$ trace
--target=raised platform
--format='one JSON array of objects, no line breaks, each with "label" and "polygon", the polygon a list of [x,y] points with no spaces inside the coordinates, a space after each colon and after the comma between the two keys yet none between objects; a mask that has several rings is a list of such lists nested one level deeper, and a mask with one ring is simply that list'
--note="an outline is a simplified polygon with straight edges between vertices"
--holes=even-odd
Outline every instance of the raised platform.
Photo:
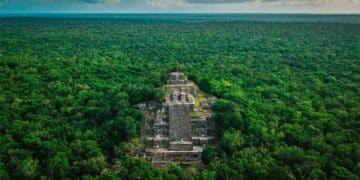
[{"label": "raised platform", "polygon": [[167,148],[171,151],[173,150],[176,151],[192,151],[193,149],[193,142],[191,141],[173,141],[169,143],[169,147]]},{"label": "raised platform", "polygon": [[199,146],[193,146],[193,150],[189,151],[185,150],[182,151],[176,150],[173,151],[166,148],[147,148],[145,152],[146,154],[147,159],[151,162],[154,167],[158,167],[171,163],[177,163],[184,166],[188,166],[192,165],[200,167],[202,166],[201,157],[201,155],[203,148]]}]

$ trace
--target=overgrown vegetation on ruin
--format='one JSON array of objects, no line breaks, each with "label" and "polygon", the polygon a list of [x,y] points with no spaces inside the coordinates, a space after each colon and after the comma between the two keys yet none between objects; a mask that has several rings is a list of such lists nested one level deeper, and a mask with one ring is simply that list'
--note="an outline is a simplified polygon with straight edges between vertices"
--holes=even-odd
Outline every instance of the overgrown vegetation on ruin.
[{"label": "overgrown vegetation on ruin", "polygon": [[[151,179],[157,178],[172,179],[179,178],[214,179],[239,178],[304,179],[313,178],[358,179],[360,174],[360,144],[359,140],[360,98],[359,94],[360,72],[360,25],[342,24],[298,23],[214,22],[202,22],[138,21],[91,19],[4,19],[0,20],[0,179],[12,178],[37,179],[41,177],[68,178],[83,177],[135,179],[139,177]],[[183,169],[176,165],[155,169],[140,157],[135,156],[142,147],[139,139],[139,123],[143,114],[132,106],[141,101],[159,99],[164,95],[161,88],[171,70],[182,70],[204,90],[221,98],[212,108],[218,112],[216,119],[218,134],[221,139],[221,147],[218,151],[210,147],[205,149],[203,159],[207,166],[202,171],[191,168]]]}]

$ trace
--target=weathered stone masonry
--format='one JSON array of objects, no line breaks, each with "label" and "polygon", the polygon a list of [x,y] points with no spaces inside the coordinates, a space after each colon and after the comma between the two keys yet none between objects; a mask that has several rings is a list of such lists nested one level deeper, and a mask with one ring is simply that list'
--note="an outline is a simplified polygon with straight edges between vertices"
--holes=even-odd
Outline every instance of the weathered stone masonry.
[{"label": "weathered stone masonry", "polygon": [[141,136],[145,144],[145,157],[151,162],[153,166],[161,166],[170,163],[178,163],[185,166],[192,165],[197,166],[201,166],[201,153],[204,146],[214,141],[214,131],[213,133],[214,124],[212,120],[212,113],[209,107],[215,100],[215,98],[205,94],[199,90],[196,84],[188,80],[184,74],[179,72],[171,72],[165,88],[166,94],[165,101],[161,104],[150,102],[144,103],[138,106],[144,110],[145,116],[142,123],[141,130]]}]

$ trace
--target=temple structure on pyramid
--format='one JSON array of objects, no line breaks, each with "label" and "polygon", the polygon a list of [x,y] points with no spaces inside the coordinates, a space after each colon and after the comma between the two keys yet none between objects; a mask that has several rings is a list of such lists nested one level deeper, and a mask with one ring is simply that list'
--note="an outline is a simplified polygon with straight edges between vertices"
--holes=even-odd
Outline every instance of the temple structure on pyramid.
[{"label": "temple structure on pyramid", "polygon": [[201,152],[206,145],[214,143],[214,123],[212,119],[212,113],[210,109],[211,104],[216,100],[216,98],[201,92],[196,84],[188,79],[182,72],[172,72],[169,76],[167,83],[164,87],[166,92],[165,102],[160,104],[153,102],[142,103],[139,107],[144,111],[145,115],[141,125],[141,137],[145,145],[145,157],[156,167],[171,163],[178,163],[183,166],[202,166],[201,157]]}]

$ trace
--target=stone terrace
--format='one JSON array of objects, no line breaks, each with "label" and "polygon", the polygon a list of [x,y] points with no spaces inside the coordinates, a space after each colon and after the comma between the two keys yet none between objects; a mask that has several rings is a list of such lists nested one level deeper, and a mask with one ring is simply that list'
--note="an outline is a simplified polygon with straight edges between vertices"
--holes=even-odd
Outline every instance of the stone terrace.
[{"label": "stone terrace", "polygon": [[145,144],[145,157],[151,162],[153,166],[157,167],[171,163],[178,163],[184,166],[192,166],[202,167],[201,154],[204,146],[214,142],[214,124],[212,120],[212,113],[209,107],[216,99],[200,91],[197,85],[187,79],[183,72],[171,72],[167,83],[164,87],[166,92],[165,102],[159,104],[152,102],[143,103],[138,106],[143,109],[145,116],[142,123],[141,132],[141,137]]}]

